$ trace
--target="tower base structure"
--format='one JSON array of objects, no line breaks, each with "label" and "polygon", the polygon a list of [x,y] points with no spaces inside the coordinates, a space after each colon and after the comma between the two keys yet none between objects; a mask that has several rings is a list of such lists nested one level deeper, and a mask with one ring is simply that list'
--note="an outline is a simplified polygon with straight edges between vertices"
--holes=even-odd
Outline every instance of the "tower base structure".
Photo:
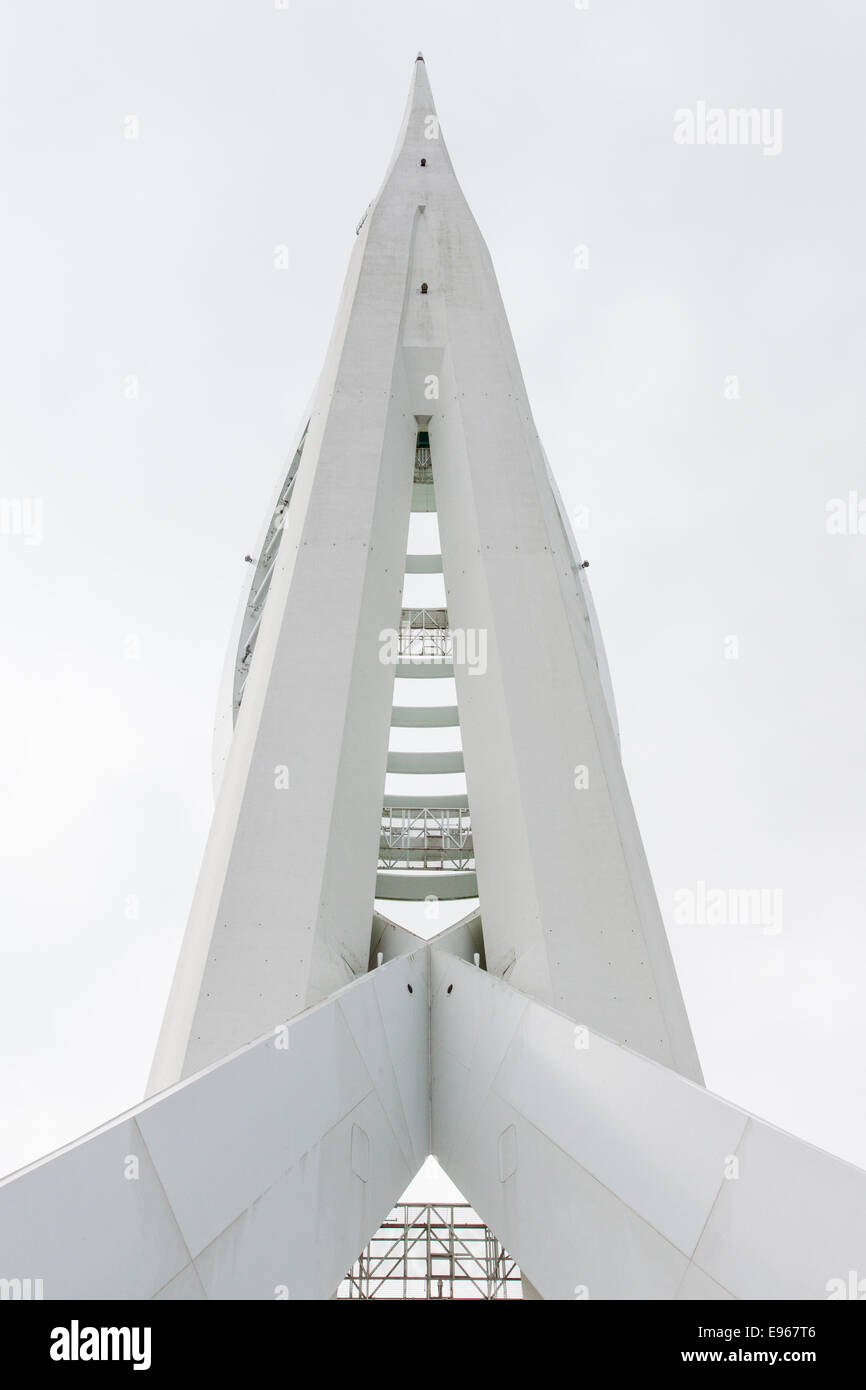
[{"label": "tower base structure", "polygon": [[544,1005],[448,950],[448,936],[390,961],[293,1020],[0,1185],[0,1247],[6,1279],[41,1275],[45,1299],[330,1299],[431,1151],[542,1299],[827,1299],[866,1263],[866,1173],[768,1125],[673,1072]]}]

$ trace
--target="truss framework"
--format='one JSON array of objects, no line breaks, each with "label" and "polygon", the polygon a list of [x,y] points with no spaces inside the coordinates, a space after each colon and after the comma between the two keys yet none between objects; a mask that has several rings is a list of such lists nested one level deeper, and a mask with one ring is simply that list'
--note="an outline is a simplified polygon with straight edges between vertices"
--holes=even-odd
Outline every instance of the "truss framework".
[{"label": "truss framework", "polygon": [[469,1204],[418,1204],[398,1203],[353,1265],[338,1292],[338,1299],[468,1299],[497,1300],[523,1297],[520,1269]]},{"label": "truss framework", "polygon": [[475,867],[474,845],[471,830],[470,811],[456,808],[442,810],[422,806],[386,807],[382,813],[379,859],[379,867],[383,869],[421,868],[431,870],[469,870]]},{"label": "truss framework", "polygon": [[413,657],[430,657],[451,658],[453,654],[453,638],[449,628],[447,610],[443,609],[403,609],[398,634],[398,656],[402,658]]}]

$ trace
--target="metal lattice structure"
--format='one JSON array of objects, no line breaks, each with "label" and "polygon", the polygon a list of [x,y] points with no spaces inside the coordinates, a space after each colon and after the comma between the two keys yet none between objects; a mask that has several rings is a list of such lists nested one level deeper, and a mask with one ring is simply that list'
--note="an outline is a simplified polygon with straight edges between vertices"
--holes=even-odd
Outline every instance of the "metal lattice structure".
[{"label": "metal lattice structure", "polygon": [[458,808],[440,810],[421,806],[384,808],[382,815],[379,857],[379,867],[383,869],[422,868],[428,870],[467,870],[476,867],[469,811]]},{"label": "metal lattice structure", "polygon": [[403,608],[401,616],[401,623],[398,635],[398,656],[403,657],[429,657],[449,659],[453,656],[452,635],[449,630],[446,609]]},{"label": "metal lattice structure", "polygon": [[398,1203],[358,1259],[339,1288],[338,1299],[478,1299],[482,1300],[523,1299],[520,1269],[469,1204],[418,1204]]}]

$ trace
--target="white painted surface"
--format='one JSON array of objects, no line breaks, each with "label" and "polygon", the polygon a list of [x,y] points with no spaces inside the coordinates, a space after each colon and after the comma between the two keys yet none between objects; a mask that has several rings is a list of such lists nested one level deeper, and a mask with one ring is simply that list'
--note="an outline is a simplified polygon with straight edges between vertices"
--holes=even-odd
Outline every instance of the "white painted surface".
[{"label": "white painted surface", "polygon": [[[765,1126],[693,1084],[701,1075],[621,767],[610,688],[584,575],[535,430],[489,256],[455,179],[441,136],[425,137],[434,104],[420,63],[390,172],[357,240],[310,425],[151,1079],[158,1098],[0,1187],[0,1244],[10,1277],[43,1277],[47,1297],[327,1298],[424,1159],[432,1144],[446,1169],[545,1298],[681,1298],[826,1296],[827,1281],[866,1266],[866,1175]],[[487,671],[455,670],[489,976],[453,956],[421,948],[342,988],[367,970],[394,671],[379,660],[380,629],[396,626],[400,608],[417,415],[428,416],[451,628],[486,633]],[[289,1020],[287,1050],[264,1032]],[[575,787],[575,768],[588,769],[588,787]],[[137,1178],[123,1176],[130,1156],[140,1161]]]},{"label": "white painted surface", "polygon": [[[313,399],[308,431],[150,1081],[150,1093],[207,1065],[364,972],[369,958],[373,899],[405,892],[400,881],[375,872],[395,670],[381,662],[379,633],[397,625],[408,531],[416,416],[428,422],[451,628],[485,635],[488,668],[455,670],[477,865],[468,893],[481,898],[487,966],[519,987],[697,1080],[700,1070],[623,774],[607,674],[578,553],[537,436],[489,255],[455,177],[437,120],[423,60],[418,62],[393,162],[356,241],[327,358]],[[415,892],[453,898],[461,881],[445,876],[429,886],[413,879]],[[589,787],[575,787],[575,770],[587,767]],[[290,786],[275,785],[280,768]]]},{"label": "white painted surface", "polygon": [[[158,1173],[137,1126],[135,1114],[120,1119],[0,1184],[0,1278],[41,1277],[45,1298],[126,1299],[150,1298],[184,1270],[191,1258]],[[126,1179],[131,1160],[138,1160],[138,1178]]]},{"label": "white painted surface", "polygon": [[[429,1151],[427,1091],[428,1022],[427,949],[388,964],[287,1025],[51,1157],[0,1184],[0,1278],[43,1278],[45,1298],[273,1299],[285,1288],[294,1299],[327,1299]],[[126,1178],[130,1155],[138,1160],[138,1177]],[[359,1176],[358,1148],[364,1149],[366,1177]]]},{"label": "white painted surface", "polygon": [[[397,350],[414,222],[401,215],[406,196],[390,197],[387,185],[355,244],[328,354],[311,409],[310,425],[237,724],[229,750],[208,844],[149,1084],[150,1093],[216,1060],[278,1021],[303,1010],[367,969],[384,765],[387,752],[394,670],[379,661],[379,631],[399,622],[416,427]],[[287,769],[289,788],[276,786],[278,768]]]},{"label": "white painted surface", "polygon": [[531,412],[490,259],[455,181],[449,182],[441,199],[429,196],[427,213],[431,297],[441,302],[443,360],[439,401],[429,427],[449,617],[453,629],[486,632],[488,660],[484,675],[458,664],[455,674],[488,966],[521,988],[699,1081],[701,1073],[625,780],[576,548],[563,523]]},{"label": "white painted surface", "polygon": [[866,1267],[866,1173],[771,1127],[675,1073],[512,990],[505,983],[431,947],[432,1139],[438,1160],[544,1298],[639,1299],[826,1299],[835,1280]]},{"label": "white painted surface", "polygon": [[[672,1071],[576,1023],[451,953],[419,943],[419,949],[382,966],[291,1023],[0,1186],[0,1276],[43,1279],[45,1298],[327,1299],[431,1151],[544,1299],[820,1299],[866,1265],[866,1173],[773,1129]],[[138,1178],[125,1177],[130,1155],[139,1159]]]}]

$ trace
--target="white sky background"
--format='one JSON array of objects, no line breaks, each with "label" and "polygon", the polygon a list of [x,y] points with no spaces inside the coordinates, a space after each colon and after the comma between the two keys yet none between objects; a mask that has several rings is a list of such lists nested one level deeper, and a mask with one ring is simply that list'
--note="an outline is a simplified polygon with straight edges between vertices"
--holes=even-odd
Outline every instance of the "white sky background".
[{"label": "white sky background", "polygon": [[[283,12],[270,1],[48,4],[7,8],[0,52],[2,167],[0,496],[43,501],[44,543],[0,535],[5,670],[0,685],[0,1171],[9,1171],[140,1100],[208,829],[213,708],[236,598],[288,448],[321,365],[358,219],[378,187],[396,138],[416,51],[424,50],[451,159],[493,255],[539,429],[567,504],[589,507],[589,528],[581,534],[616,690],[625,765],[709,1087],[823,1147],[866,1165],[864,1098],[866,743],[864,736],[866,535],[828,536],[825,503],[866,485],[864,474],[864,129],[862,102],[866,16],[854,1],[759,0],[545,3],[291,0]],[[783,151],[675,145],[673,111],[698,103],[783,108]],[[674,892],[702,881],[713,887],[782,889],[784,928],[674,926]],[[273,268],[277,244],[290,246],[288,270]],[[123,139],[128,115],[140,118],[140,139]],[[575,245],[589,247],[589,269],[575,270]],[[740,400],[724,398],[728,375],[739,376]],[[124,397],[128,375],[140,378],[140,399]],[[739,660],[724,658],[729,635],[739,637]]]}]

